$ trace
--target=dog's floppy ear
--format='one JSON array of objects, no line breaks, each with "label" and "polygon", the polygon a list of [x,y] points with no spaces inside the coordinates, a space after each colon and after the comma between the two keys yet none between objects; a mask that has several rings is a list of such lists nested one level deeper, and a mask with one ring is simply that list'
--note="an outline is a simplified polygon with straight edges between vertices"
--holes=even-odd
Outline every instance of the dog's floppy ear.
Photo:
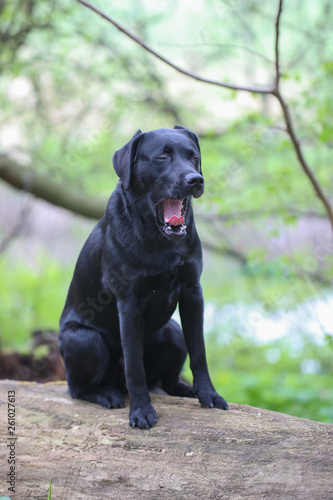
[{"label": "dog's floppy ear", "polygon": [[116,172],[123,184],[125,190],[129,188],[131,182],[133,161],[135,156],[138,144],[143,134],[141,130],[138,130],[134,135],[131,140],[127,143],[120,149],[116,151],[113,157],[113,165]]},{"label": "dog's floppy ear", "polygon": [[[174,128],[175,129],[182,131],[189,137],[191,138],[196,145],[199,151],[199,153],[201,153],[200,148],[198,136],[193,132],[184,127],[179,125],[175,125]],[[200,168],[199,173],[202,174],[201,165],[201,159],[200,161]]]}]

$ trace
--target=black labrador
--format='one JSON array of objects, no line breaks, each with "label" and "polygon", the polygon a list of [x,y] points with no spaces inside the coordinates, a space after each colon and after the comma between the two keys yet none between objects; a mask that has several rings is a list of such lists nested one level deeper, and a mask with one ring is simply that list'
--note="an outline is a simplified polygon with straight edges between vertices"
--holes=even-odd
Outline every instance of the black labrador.
[{"label": "black labrador", "polygon": [[[160,129],[144,133],[138,131],[129,142],[114,155],[113,165],[120,180],[109,200],[105,214],[91,233],[79,256],[60,323],[59,347],[65,363],[69,392],[73,398],[78,398],[110,408],[124,407],[123,394],[128,391],[130,399],[129,424],[134,427],[149,428],[158,421],[148,391],[158,385],[167,393],[174,396],[197,397],[203,406],[228,410],[227,402],[214,390],[207,368],[203,332],[203,300],[200,278],[202,270],[202,250],[193,219],[191,199],[200,197],[204,190],[199,143],[196,134],[178,125],[172,129]],[[180,380],[180,374],[188,351],[193,375],[193,388]],[[178,303],[183,331],[171,318]]]}]

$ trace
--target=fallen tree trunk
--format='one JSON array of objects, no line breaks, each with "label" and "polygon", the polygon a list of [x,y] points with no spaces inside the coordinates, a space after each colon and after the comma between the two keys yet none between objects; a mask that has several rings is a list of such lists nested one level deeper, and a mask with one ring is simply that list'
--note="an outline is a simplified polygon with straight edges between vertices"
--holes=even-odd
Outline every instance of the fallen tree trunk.
[{"label": "fallen tree trunk", "polygon": [[[324,499],[332,498],[333,484],[333,425],[320,423],[243,405],[230,404],[230,412],[201,408],[196,400],[153,395],[152,400],[159,416],[158,425],[147,431],[130,428],[128,424],[128,408],[111,410],[70,398],[65,384],[34,384],[6,380],[0,382],[1,418],[1,470],[0,495],[8,495],[12,500],[45,499],[52,478],[52,500],[83,500],[100,499],[133,500],[182,499],[186,500],[211,499]],[[7,478],[10,447],[2,445],[13,442],[15,446],[15,495],[8,490]],[[8,391],[15,391],[15,440],[8,434],[7,412]]]}]

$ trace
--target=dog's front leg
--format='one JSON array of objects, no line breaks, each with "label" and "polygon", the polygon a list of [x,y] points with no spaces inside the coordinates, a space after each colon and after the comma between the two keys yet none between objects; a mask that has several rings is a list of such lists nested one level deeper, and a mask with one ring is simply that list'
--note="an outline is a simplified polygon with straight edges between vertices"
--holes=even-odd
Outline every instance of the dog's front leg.
[{"label": "dog's front leg", "polygon": [[124,358],[125,368],[126,384],[130,399],[130,406],[129,423],[132,427],[149,428],[153,426],[157,421],[156,411],[152,405],[147,388],[143,360],[142,346],[144,325],[143,316],[133,304],[130,304],[126,301],[118,301],[118,309],[120,325],[121,340]]},{"label": "dog's front leg", "polygon": [[208,370],[205,349],[203,330],[203,312],[204,306],[201,285],[197,285],[190,287],[183,285],[179,303],[179,307],[184,335],[190,359],[190,365],[193,375],[193,386],[202,407],[215,407],[226,410],[228,409],[228,405],[224,399],[217,393],[211,381]]}]

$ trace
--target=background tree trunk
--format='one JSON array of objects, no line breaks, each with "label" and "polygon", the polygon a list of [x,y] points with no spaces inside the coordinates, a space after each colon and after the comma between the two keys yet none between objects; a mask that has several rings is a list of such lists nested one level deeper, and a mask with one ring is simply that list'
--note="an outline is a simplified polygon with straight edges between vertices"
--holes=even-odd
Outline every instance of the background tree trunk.
[{"label": "background tree trunk", "polygon": [[1,484],[0,495],[7,495],[6,476],[9,466],[7,462],[9,452],[5,445],[9,437],[7,429],[7,392],[14,389],[16,402],[16,495],[8,494],[13,499],[46,499],[49,483],[52,478],[52,499],[72,500],[111,499],[127,500],[182,499],[258,499],[262,498],[297,499],[318,499],[331,498],[333,487],[333,449],[332,444],[333,426],[243,405],[232,404],[229,412],[201,408],[196,400],[153,395],[153,401],[159,417],[158,425],[147,431],[134,430],[128,426],[128,409],[108,410],[92,404],[69,398],[65,384],[35,384],[10,381],[0,381],[1,414]]}]

